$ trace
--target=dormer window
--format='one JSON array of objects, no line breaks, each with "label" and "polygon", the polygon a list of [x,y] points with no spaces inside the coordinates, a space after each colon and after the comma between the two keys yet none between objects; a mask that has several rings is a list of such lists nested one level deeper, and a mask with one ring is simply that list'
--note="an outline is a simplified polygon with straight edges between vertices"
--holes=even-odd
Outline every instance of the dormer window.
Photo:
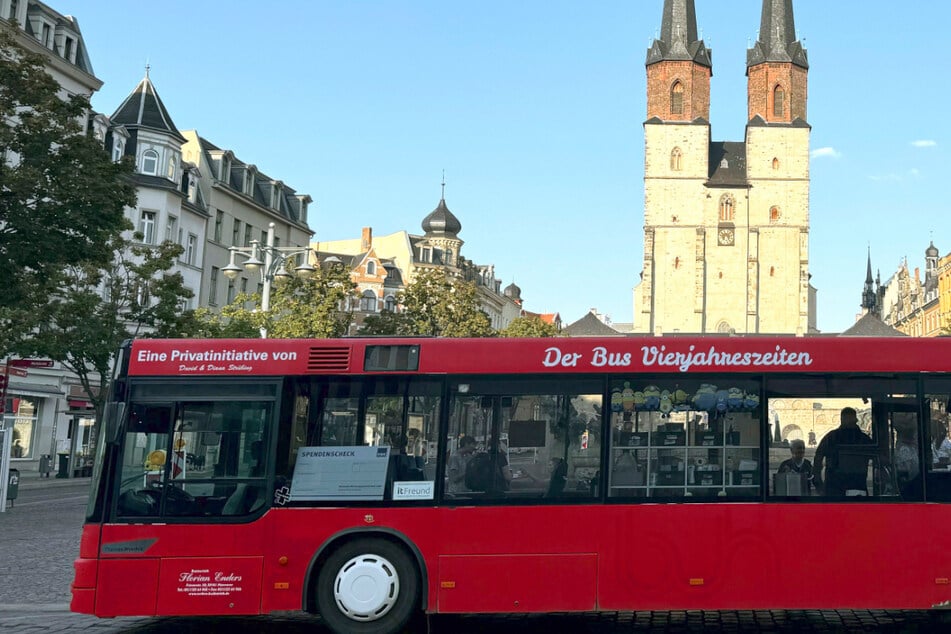
[{"label": "dormer window", "polygon": [[143,153],[142,162],[142,174],[155,175],[157,174],[158,159],[158,153],[153,150],[148,150]]},{"label": "dormer window", "polygon": [[113,146],[112,157],[113,162],[118,162],[121,160],[123,152],[123,144],[119,139],[115,139]]},{"label": "dormer window", "polygon": [[72,38],[66,37],[64,42],[63,57],[68,60],[72,62],[74,61],[74,42]]},{"label": "dormer window", "polygon": [[420,247],[420,261],[426,263],[432,263],[432,251],[431,247]]},{"label": "dormer window", "polygon": [[16,20],[18,11],[18,0],[11,0],[10,5],[8,18],[11,20]]},{"label": "dormer window", "polygon": [[50,48],[51,44],[51,40],[52,32],[51,27],[48,23],[43,23],[42,27],[41,36],[40,40],[44,47]]},{"label": "dormer window", "polygon": [[372,276],[376,274],[376,263],[373,261],[368,261],[367,264],[366,268],[367,274],[368,276]]},{"label": "dormer window", "polygon": [[167,168],[167,178],[171,180],[175,180],[176,164],[176,157],[173,155],[169,157]]}]

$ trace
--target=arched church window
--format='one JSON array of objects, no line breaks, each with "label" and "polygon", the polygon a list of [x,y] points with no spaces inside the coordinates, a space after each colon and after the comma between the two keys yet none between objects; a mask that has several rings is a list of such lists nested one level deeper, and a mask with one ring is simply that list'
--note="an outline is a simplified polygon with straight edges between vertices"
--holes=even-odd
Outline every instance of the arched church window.
[{"label": "arched church window", "polygon": [[716,332],[723,334],[731,334],[735,332],[734,329],[730,326],[729,321],[723,320],[718,323],[716,328]]},{"label": "arched church window", "polygon": [[780,208],[778,206],[774,206],[770,208],[769,217],[770,224],[774,224],[778,222],[781,216]]},{"label": "arched church window", "polygon": [[719,208],[719,222],[733,222],[735,214],[734,209],[734,200],[732,196],[728,194],[724,194],[720,199]]},{"label": "arched church window", "polygon": [[773,116],[780,117],[784,116],[784,109],[785,93],[782,86],[778,85],[774,88],[773,97]]},{"label": "arched church window", "polygon": [[682,171],[682,151],[676,147],[671,151],[670,166],[672,171]]},{"label": "arched church window", "polygon": [[678,115],[682,115],[684,106],[683,102],[684,94],[684,89],[683,85],[680,81],[676,81],[671,88],[671,114]]},{"label": "arched church window", "polygon": [[779,159],[774,157],[772,161],[772,169],[774,170],[778,170],[780,166],[780,162]]}]

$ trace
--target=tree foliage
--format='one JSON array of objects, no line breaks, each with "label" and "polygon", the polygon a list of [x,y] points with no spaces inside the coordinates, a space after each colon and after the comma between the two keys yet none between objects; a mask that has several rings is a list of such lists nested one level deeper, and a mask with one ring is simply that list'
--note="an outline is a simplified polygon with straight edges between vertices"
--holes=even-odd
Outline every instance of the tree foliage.
[{"label": "tree foliage", "polygon": [[129,178],[131,167],[127,162],[113,163],[98,141],[80,132],[89,107],[88,99],[78,95],[63,97],[55,80],[44,69],[44,59],[21,48],[7,29],[0,29],[0,206],[0,269],[5,277],[0,289],[0,352],[9,351],[15,343],[23,341],[39,323],[46,300],[69,278],[68,268],[107,267],[113,258],[116,238],[129,226],[123,214],[124,207],[135,205],[136,192]]},{"label": "tree foliage", "polygon": [[347,334],[352,318],[352,312],[338,310],[355,288],[346,269],[335,267],[331,269],[318,269],[308,277],[294,276],[285,281],[273,284],[270,295],[270,305],[268,313],[260,312],[261,298],[259,294],[240,294],[218,314],[206,309],[196,311],[195,327],[191,329],[196,336],[219,338],[242,338],[259,337],[263,328],[270,338],[335,338]]},{"label": "tree foliage", "polygon": [[63,285],[52,294],[40,312],[40,323],[31,336],[17,345],[16,352],[26,356],[41,356],[59,361],[77,375],[99,413],[104,401],[114,355],[124,340],[136,337],[178,337],[186,334],[190,318],[188,311],[182,314],[181,306],[193,293],[184,287],[182,274],[170,271],[183,249],[179,244],[165,242],[156,247],[139,244],[117,236],[107,243],[114,257],[106,267],[84,266],[68,267],[63,273]]},{"label": "tree foliage", "polygon": [[480,307],[476,285],[459,278],[447,276],[443,271],[425,269],[418,272],[400,295],[398,301],[406,318],[412,326],[412,334],[423,336],[462,337],[489,337],[495,334],[488,316]]},{"label": "tree foliage", "polygon": [[559,334],[554,325],[543,321],[537,314],[532,316],[518,317],[503,329],[499,331],[499,336],[513,338],[517,337],[522,338],[553,337]]}]

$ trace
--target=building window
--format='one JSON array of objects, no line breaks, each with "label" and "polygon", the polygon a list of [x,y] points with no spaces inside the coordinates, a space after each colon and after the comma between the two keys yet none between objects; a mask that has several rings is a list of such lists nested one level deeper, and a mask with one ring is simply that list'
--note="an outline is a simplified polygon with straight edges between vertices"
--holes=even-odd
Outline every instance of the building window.
[{"label": "building window", "polygon": [[72,39],[67,37],[65,39],[63,57],[70,61],[73,61],[73,53],[74,43]]},{"label": "building window", "polygon": [[251,240],[252,240],[253,226],[248,223],[245,224],[244,239],[243,246],[250,246]]},{"label": "building window", "polygon": [[114,143],[113,147],[112,158],[113,162],[119,162],[122,157],[122,146],[121,142],[117,139]]},{"label": "building window", "polygon": [[682,115],[684,110],[684,105],[683,101],[684,97],[684,90],[683,85],[679,80],[673,84],[671,91],[671,107],[670,105],[671,114],[678,115]]},{"label": "building window", "polygon": [[240,246],[239,242],[241,234],[241,222],[239,219],[235,218],[233,222],[232,243],[233,246]]},{"label": "building window", "polygon": [[224,215],[223,211],[219,210],[216,213],[214,232],[213,239],[218,242],[221,242],[222,236],[223,223]]},{"label": "building window", "polygon": [[420,261],[426,263],[432,263],[432,249],[429,247],[420,247]]},{"label": "building window", "polygon": [[185,250],[185,262],[190,265],[195,265],[197,246],[197,235],[189,233],[187,244]]},{"label": "building window", "polygon": [[774,158],[772,161],[772,169],[777,171],[780,167],[780,162],[778,158]]},{"label": "building window", "polygon": [[138,230],[142,237],[141,239],[144,244],[153,244],[155,240],[155,225],[156,213],[153,211],[144,211],[143,209],[140,216]]},{"label": "building window", "polygon": [[8,18],[11,20],[16,20],[17,16],[18,8],[18,0],[11,0],[10,5]]},{"label": "building window", "polygon": [[229,280],[227,288],[227,303],[229,304],[233,302],[235,298],[236,294],[236,286],[234,280]]},{"label": "building window", "polygon": [[732,222],[734,219],[734,201],[732,196],[728,194],[724,194],[720,199],[719,208],[719,222]]},{"label": "building window", "polygon": [[14,395],[7,392],[3,417],[3,428],[13,430],[11,452],[11,459],[24,459],[33,457],[33,441],[34,433],[37,427],[39,404],[39,399]]},{"label": "building window", "polygon": [[208,301],[209,305],[217,305],[217,287],[219,276],[219,267],[211,267],[209,286]]},{"label": "building window", "polygon": [[142,164],[142,174],[156,175],[158,162],[158,153],[153,150],[148,150],[143,153]]},{"label": "building window", "polygon": [[[41,41],[44,47],[50,48],[51,38],[51,25],[44,23],[42,27],[42,34]],[[14,4],[15,7],[15,1]]]},{"label": "building window", "polygon": [[769,217],[770,224],[774,224],[778,222],[781,216],[780,207],[774,206],[770,208]]},{"label": "building window", "polygon": [[368,261],[366,266],[367,276],[371,276],[376,274],[376,266],[375,262],[371,261]]},{"label": "building window", "polygon": [[176,160],[174,155],[169,157],[167,169],[167,178],[174,181],[175,180],[176,166]]},{"label": "building window", "polygon": [[384,301],[384,310],[391,312],[396,312],[396,301],[393,295],[387,295]]},{"label": "building window", "polygon": [[773,116],[780,117],[784,116],[784,108],[785,92],[781,86],[777,85],[774,90],[773,97]]},{"label": "building window", "polygon": [[444,254],[445,258],[445,264],[451,266],[453,265],[453,261],[454,253],[452,250],[446,250]]},{"label": "building window", "polygon": [[377,298],[374,292],[369,289],[362,294],[360,301],[360,311],[365,312],[376,312]]},{"label": "building window", "polygon": [[670,167],[672,171],[681,171],[682,167],[682,152],[679,148],[675,147],[671,153],[670,163]]},{"label": "building window", "polygon": [[168,220],[166,227],[166,231],[165,240],[170,242],[174,242],[178,235],[177,226],[178,220],[176,216],[169,215]]}]

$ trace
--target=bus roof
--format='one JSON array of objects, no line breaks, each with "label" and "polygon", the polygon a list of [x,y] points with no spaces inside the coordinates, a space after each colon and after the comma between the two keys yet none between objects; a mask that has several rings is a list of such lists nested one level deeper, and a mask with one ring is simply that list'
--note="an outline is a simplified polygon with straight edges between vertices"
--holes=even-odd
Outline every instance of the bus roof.
[{"label": "bus roof", "polygon": [[[951,370],[951,338],[786,336],[623,336],[619,337],[538,338],[532,339],[498,338],[464,339],[422,338],[268,339],[140,339],[132,342],[128,374],[138,376],[275,376],[279,375],[409,373],[432,374],[526,374],[623,372],[680,373],[730,372],[734,373],[871,372],[941,372]],[[379,366],[379,358],[404,357],[407,350],[415,359],[414,365]]]}]

